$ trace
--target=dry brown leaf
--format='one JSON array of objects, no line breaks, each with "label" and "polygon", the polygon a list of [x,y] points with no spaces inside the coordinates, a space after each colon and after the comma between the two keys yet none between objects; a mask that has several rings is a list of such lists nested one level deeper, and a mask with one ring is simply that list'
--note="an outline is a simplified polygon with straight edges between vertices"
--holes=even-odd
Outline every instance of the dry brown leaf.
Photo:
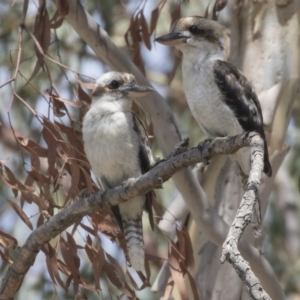
[{"label": "dry brown leaf", "polygon": [[9,253],[9,252],[4,250],[4,251],[3,253],[1,249],[0,251],[0,258],[4,261],[10,264],[14,263],[12,262],[14,261],[10,258]]},{"label": "dry brown leaf", "polygon": [[49,150],[41,146],[35,142],[27,138],[17,137],[16,138],[18,142],[18,143],[28,151],[31,153],[35,153],[36,154],[40,157],[47,157],[48,151]]},{"label": "dry brown leaf", "polygon": [[65,145],[65,143],[62,138],[60,133],[57,128],[56,124],[53,124],[50,120],[45,117],[43,117],[44,128],[45,126],[46,128],[55,140],[58,142],[65,152],[69,151],[68,150],[68,149]]},{"label": "dry brown leaf", "polygon": [[99,244],[97,248],[94,247],[91,239],[89,235],[87,237],[87,242],[85,246],[85,249],[88,256],[92,264],[95,282],[95,286],[97,290],[100,290],[100,275],[102,271],[105,261],[104,252],[102,248]]},{"label": "dry brown leaf", "polygon": [[177,4],[173,10],[172,9],[171,16],[171,25],[175,23],[174,22],[180,18],[181,16],[181,8],[180,3],[178,6]]},{"label": "dry brown leaf", "polygon": [[40,0],[39,3],[39,7],[35,18],[33,34],[40,45],[43,51],[43,54],[39,51],[38,47],[36,45],[34,46],[36,55],[38,59],[38,60],[28,82],[29,81],[36,76],[36,75],[42,66],[43,67],[44,63],[44,59],[43,55],[44,54],[46,53],[49,47],[51,38],[50,24],[48,12],[47,12],[45,0]]},{"label": "dry brown leaf", "polygon": [[180,265],[178,261],[173,255],[171,252],[168,257],[170,272],[171,270],[171,274],[174,281],[178,290],[182,300],[188,300],[188,297],[186,287],[185,285],[183,273],[180,267]]},{"label": "dry brown leaf", "polygon": [[93,90],[95,86],[95,81],[91,82],[86,82],[80,79],[78,75],[77,77],[78,83],[84,87],[89,90]]},{"label": "dry brown leaf", "polygon": [[100,290],[100,276],[103,270],[103,269],[105,262],[105,258],[103,248],[98,245],[96,258],[95,262],[96,262],[93,266],[94,273],[95,283],[96,288]]},{"label": "dry brown leaf", "polygon": [[142,290],[148,287],[151,287],[151,285],[149,281],[144,275],[142,272],[138,272],[139,276],[143,283],[139,288],[139,290]]},{"label": "dry brown leaf", "polygon": [[183,262],[186,269],[189,267],[192,267],[194,264],[193,254],[193,250],[189,234],[187,230],[185,228],[181,229],[176,228],[176,232],[178,239],[178,243],[177,241],[178,247],[178,249],[180,253],[183,258],[182,261],[180,258],[180,263]]},{"label": "dry brown leaf", "polygon": [[145,267],[146,277],[149,282],[151,274],[150,270],[150,266],[148,257],[146,255],[145,263]]},{"label": "dry brown leaf", "polygon": [[36,227],[40,227],[43,223],[44,225],[44,218],[43,214],[40,214],[37,221],[36,226]]},{"label": "dry brown leaf", "polygon": [[40,60],[37,60],[37,61],[30,77],[28,81],[29,82],[35,77],[41,68],[42,66],[42,64]]},{"label": "dry brown leaf", "polygon": [[78,248],[76,243],[73,237],[70,233],[66,232],[67,236],[67,241],[68,243],[70,248],[73,249],[74,249],[74,251]]},{"label": "dry brown leaf", "polygon": [[85,157],[82,140],[82,132],[73,128],[74,127],[70,127],[63,124],[55,121],[54,124],[54,126],[67,136],[69,142],[71,147],[72,151],[75,151],[76,155],[76,157],[80,157],[82,159],[86,158]]},{"label": "dry brown leaf", "polygon": [[94,236],[98,235],[97,234],[97,231],[93,228],[91,228],[86,225],[82,223],[80,223],[80,226],[85,230]]},{"label": "dry brown leaf", "polygon": [[[39,3],[39,7],[36,16],[35,20],[33,33],[40,45],[44,52],[45,53],[46,53],[50,44],[51,33],[50,32],[50,22],[48,13],[46,7],[46,1],[44,0],[40,0]],[[43,60],[37,48],[35,46],[36,50],[36,54],[39,59],[39,56]]]},{"label": "dry brown leaf", "polygon": [[2,237],[11,241],[9,244],[11,244],[13,249],[14,249],[18,246],[18,242],[14,237],[9,234],[4,232],[1,229],[0,232],[0,236],[2,236]]},{"label": "dry brown leaf", "polygon": [[[31,167],[33,170],[40,171],[40,157],[42,157],[34,152],[32,153],[31,154]],[[28,180],[29,184],[26,184],[30,186],[32,185],[32,181],[30,180]],[[44,154],[46,154],[45,157],[47,156],[47,153]]]},{"label": "dry brown leaf", "polygon": [[166,286],[164,295],[163,300],[169,300],[170,298],[171,293],[174,285],[174,281],[171,276],[168,281],[167,286]]},{"label": "dry brown leaf", "polygon": [[185,258],[183,254],[179,251],[178,247],[178,243],[174,243],[173,241],[169,241],[171,246],[171,252],[173,257],[174,255],[174,258],[179,262],[177,263],[181,263],[183,262]]},{"label": "dry brown leaf", "polygon": [[85,250],[88,257],[92,265],[94,265],[95,257],[93,249],[92,241],[89,235],[87,235],[87,241],[85,245]]},{"label": "dry brown leaf", "polygon": [[62,26],[63,23],[65,19],[63,18],[58,18],[58,19],[54,21],[51,23],[50,24],[50,28],[53,29],[57,29]]},{"label": "dry brown leaf", "polygon": [[[21,208],[23,208],[25,201],[30,204],[31,204],[33,200],[32,199],[31,197],[24,197],[24,192],[25,194],[28,193],[23,191],[21,194],[20,200],[20,204]],[[28,186],[32,186],[34,182],[34,179],[28,175],[25,180],[24,184]]]},{"label": "dry brown leaf", "polygon": [[105,263],[103,269],[107,275],[111,283],[114,285],[127,296],[131,298],[134,296],[134,291],[132,291],[129,287],[125,287],[120,281],[117,275],[116,275],[114,267],[112,265],[105,261]]},{"label": "dry brown leaf", "polygon": [[56,29],[60,27],[61,27],[62,23],[63,25],[64,18],[60,16],[60,14],[58,10],[56,10],[56,11],[51,19],[49,23],[50,23],[50,28]]},{"label": "dry brown leaf", "polygon": [[48,171],[47,173],[51,176],[54,172],[55,168],[56,156],[57,156],[56,152],[57,144],[57,140],[55,137],[52,126],[49,126],[50,121],[49,121],[44,118],[44,126],[42,131],[42,135],[48,147],[48,153],[47,157],[48,163]]},{"label": "dry brown leaf", "polygon": [[186,268],[193,268],[194,266],[194,260],[193,249],[191,239],[188,231],[186,230],[183,231],[185,242],[185,264]]},{"label": "dry brown leaf", "polygon": [[20,207],[14,202],[8,199],[7,200],[18,215],[27,226],[32,230],[33,230],[33,227],[31,222],[27,216],[21,208],[22,207]]},{"label": "dry brown leaf", "polygon": [[48,244],[47,244],[43,247],[45,250],[44,252],[46,256],[46,264],[48,271],[48,272],[53,283],[56,283],[55,274],[56,273],[58,272],[58,267],[56,253],[54,249]]},{"label": "dry brown leaf", "polygon": [[[95,291],[93,292],[97,291],[97,288],[93,285],[88,282],[83,278],[81,278],[81,284],[83,288],[83,289],[87,289],[91,291]],[[82,299],[86,299],[88,298],[84,295],[85,297]],[[84,292],[83,291],[82,289],[80,293]],[[81,296],[83,295],[82,293]]]},{"label": "dry brown leaf", "polygon": [[8,248],[9,246],[9,242],[4,238],[0,236],[0,246],[4,248]]},{"label": "dry brown leaf", "polygon": [[62,0],[58,0],[57,3],[58,10],[59,12],[62,16],[66,16],[69,12],[69,5],[68,1]]},{"label": "dry brown leaf", "polygon": [[[12,189],[13,194],[14,192],[15,197],[17,197],[19,191],[24,191],[33,192],[34,190],[32,187],[28,186],[26,186],[19,181],[14,175],[9,168],[4,165],[0,163],[0,177],[5,184]],[[6,175],[8,179],[5,178],[3,170],[4,169]]]},{"label": "dry brown leaf", "polygon": [[53,94],[50,99],[54,102],[53,103],[59,107],[59,106],[64,107],[64,110],[67,111],[66,107],[64,106],[64,102],[65,103],[71,106],[76,108],[80,108],[86,105],[81,101],[74,101],[63,98],[57,96],[53,96]]},{"label": "dry brown leaf", "polygon": [[178,55],[175,55],[174,60],[173,66],[171,71],[168,74],[168,85],[170,85],[174,78],[176,74],[178,67],[179,66],[181,61],[182,53],[178,51]]},{"label": "dry brown leaf", "polygon": [[139,45],[139,43],[142,42],[141,28],[142,18],[141,20],[141,15],[142,9],[140,12],[136,14],[136,16],[134,20],[133,27],[131,29],[131,33],[133,41],[136,41],[133,44],[134,49],[136,44],[138,47]]},{"label": "dry brown leaf", "polygon": [[57,259],[58,267],[60,271],[64,274],[68,276],[72,275],[71,274],[70,268],[62,261],[59,259]]},{"label": "dry brown leaf", "polygon": [[26,172],[30,175],[36,182],[38,182],[42,184],[50,184],[52,180],[51,179],[49,176],[42,174],[34,170]]},{"label": "dry brown leaf", "polygon": [[114,267],[118,274],[118,276],[123,283],[124,285],[126,281],[126,276],[122,268],[117,260],[108,253],[106,251],[106,256],[109,263]]},{"label": "dry brown leaf", "polygon": [[98,213],[94,213],[92,216],[92,224],[94,228],[107,235],[113,239],[115,239],[119,231],[117,226],[111,221],[107,218],[106,218],[102,215]]},{"label": "dry brown leaf", "polygon": [[189,280],[191,289],[193,294],[193,297],[195,300],[200,299],[197,286],[193,277],[190,273],[191,272],[187,271],[187,275]]},{"label": "dry brown leaf", "polygon": [[[90,97],[88,95],[82,88],[80,84],[79,83],[77,90],[77,94],[78,98],[80,101],[81,102],[85,103],[89,105],[90,105],[92,101]],[[83,85],[85,86],[88,84],[86,83]],[[91,84],[94,86],[94,83]]]},{"label": "dry brown leaf", "polygon": [[157,23],[159,16],[159,8],[157,7],[153,10],[152,11],[151,15],[150,28],[150,35],[152,35],[152,34],[156,28]]},{"label": "dry brown leaf", "polygon": [[143,40],[147,49],[150,50],[151,50],[151,46],[150,35],[148,29],[148,25],[144,16],[143,12],[142,10],[140,14],[141,22],[141,29]]},{"label": "dry brown leaf", "polygon": [[126,32],[125,31],[124,37],[126,44],[129,49],[131,48],[131,44],[129,40],[130,33],[134,18],[134,15],[132,15],[130,21],[129,27]]},{"label": "dry brown leaf", "polygon": [[78,186],[80,178],[80,170],[77,163],[74,161],[70,160],[69,167],[70,167],[71,181],[71,185],[67,195],[64,202],[66,204],[71,199],[78,193]]},{"label": "dry brown leaf", "polygon": [[33,193],[24,191],[23,193],[22,191],[22,197],[27,203],[31,203],[33,202],[38,206],[40,210],[46,210],[47,208],[47,207],[43,200],[37,195]]},{"label": "dry brown leaf", "polygon": [[183,229],[180,229],[176,228],[176,232],[178,240],[177,242],[178,250],[182,257],[184,262],[186,258],[185,253],[185,241],[184,236]]},{"label": "dry brown leaf", "polygon": [[215,4],[215,9],[216,11],[220,11],[225,8],[225,7],[227,4],[227,0],[217,0]]},{"label": "dry brown leaf", "polygon": [[134,114],[138,116],[140,115],[140,109],[136,102],[133,101],[133,103],[131,109]]},{"label": "dry brown leaf", "polygon": [[128,272],[127,271],[126,275],[130,282],[129,284],[135,289],[133,290],[139,290],[139,288],[137,284],[133,278],[132,277],[130,273]]},{"label": "dry brown leaf", "polygon": [[144,76],[145,74],[145,68],[143,60],[141,56],[140,49],[137,49],[135,52],[134,50],[133,61],[135,64],[139,69],[142,73]]},{"label": "dry brown leaf", "polygon": [[[71,283],[73,278],[72,274],[70,275],[69,275],[65,283],[67,287],[68,289]],[[74,286],[73,284],[74,288],[74,294],[76,294],[78,290],[78,283],[74,281]]]},{"label": "dry brown leaf", "polygon": [[74,280],[74,286],[76,282],[81,282],[81,280],[79,272],[80,260],[76,252],[77,249],[71,249],[70,245],[61,237],[60,238],[60,242],[59,240],[61,252],[63,257],[66,264],[69,268],[71,272],[72,276]]},{"label": "dry brown leaf", "polygon": [[50,100],[53,106],[53,110],[54,116],[61,118],[62,117],[66,115],[67,109],[63,101],[59,101],[58,98],[59,97],[50,97]]},{"label": "dry brown leaf", "polygon": [[86,186],[85,184],[85,188],[87,188],[87,193],[91,193],[97,191],[94,188],[93,182],[91,178],[90,174],[88,174],[84,168],[80,166],[79,166],[81,173],[82,173],[85,180]]}]

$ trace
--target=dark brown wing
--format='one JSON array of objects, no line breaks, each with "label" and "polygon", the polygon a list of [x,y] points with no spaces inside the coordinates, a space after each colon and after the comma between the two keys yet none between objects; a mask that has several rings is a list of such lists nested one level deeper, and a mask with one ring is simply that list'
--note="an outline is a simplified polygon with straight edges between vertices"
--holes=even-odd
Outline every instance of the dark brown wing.
[{"label": "dark brown wing", "polygon": [[[146,129],[144,125],[140,119],[132,112],[133,123],[134,125],[134,129],[137,134],[140,138],[139,157],[139,162],[142,173],[143,174],[144,174],[150,170],[152,162],[152,155],[149,143],[149,141]],[[151,191],[146,194],[146,198],[145,209],[147,212],[149,216],[149,220],[152,230],[154,229],[154,223],[152,207],[152,199],[154,199],[155,195],[154,191]]]},{"label": "dark brown wing", "polygon": [[272,170],[270,164],[266,139],[263,127],[263,120],[261,107],[254,89],[246,78],[238,69],[228,62],[219,60],[217,60],[214,66],[214,73],[215,81],[219,88],[223,96],[223,100],[226,104],[233,112],[244,131],[257,131],[264,140],[264,171],[269,177],[272,176]]},{"label": "dark brown wing", "polygon": [[[122,219],[120,214],[119,207],[117,206],[113,206],[112,205],[111,210],[122,232],[124,231],[124,229]],[[100,186],[105,189],[109,188],[109,189],[114,187],[110,185],[108,180],[103,176],[100,181]]]}]

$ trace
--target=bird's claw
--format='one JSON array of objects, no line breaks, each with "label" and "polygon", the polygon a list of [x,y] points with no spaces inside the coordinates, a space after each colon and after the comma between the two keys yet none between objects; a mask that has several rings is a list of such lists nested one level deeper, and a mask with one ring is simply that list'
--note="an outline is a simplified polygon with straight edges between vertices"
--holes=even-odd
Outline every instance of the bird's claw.
[{"label": "bird's claw", "polygon": [[156,166],[162,162],[166,161],[173,157],[178,155],[186,151],[188,147],[189,143],[189,139],[190,138],[186,137],[178,143],[177,143],[171,153],[163,159],[156,157],[155,163],[152,167],[152,168]]},{"label": "bird's claw", "polygon": [[163,189],[163,184],[164,182],[162,177],[157,177],[157,187],[155,188],[159,189]]},{"label": "bird's claw", "polygon": [[184,152],[187,150],[189,143],[189,138],[187,137],[185,138],[176,144],[174,148],[170,154],[165,158],[167,160]]},{"label": "bird's claw", "polygon": [[92,193],[88,193],[87,189],[85,189],[81,191],[78,196],[78,199],[82,199],[87,197]]},{"label": "bird's claw", "polygon": [[135,181],[135,178],[128,178],[127,180],[122,183],[122,187],[125,189],[129,187],[131,183]]},{"label": "bird's claw", "polygon": [[202,160],[203,164],[207,165],[209,164],[209,160],[203,153],[203,151],[206,147],[206,145],[211,143],[212,139],[205,139],[205,140],[199,143],[197,147],[201,154],[202,158]]}]

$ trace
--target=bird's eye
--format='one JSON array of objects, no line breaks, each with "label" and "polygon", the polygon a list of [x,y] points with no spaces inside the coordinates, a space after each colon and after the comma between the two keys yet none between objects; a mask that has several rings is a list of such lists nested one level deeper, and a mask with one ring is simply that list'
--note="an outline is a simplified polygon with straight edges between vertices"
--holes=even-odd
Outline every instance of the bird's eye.
[{"label": "bird's eye", "polygon": [[120,83],[118,81],[114,80],[109,84],[109,88],[113,89],[117,89],[120,85]]},{"label": "bird's eye", "polygon": [[199,29],[197,26],[193,25],[194,26],[190,26],[188,30],[193,34],[201,34],[203,30]]}]

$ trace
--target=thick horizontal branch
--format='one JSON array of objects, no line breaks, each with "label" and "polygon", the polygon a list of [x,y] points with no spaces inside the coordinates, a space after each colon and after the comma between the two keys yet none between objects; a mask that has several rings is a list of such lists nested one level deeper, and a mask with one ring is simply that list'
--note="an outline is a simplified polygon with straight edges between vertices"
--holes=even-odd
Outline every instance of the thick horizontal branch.
[{"label": "thick horizontal branch", "polygon": [[35,260],[36,256],[43,245],[58,235],[67,228],[79,220],[84,216],[95,212],[108,210],[112,206],[117,205],[138,195],[144,194],[153,189],[159,187],[173,175],[180,170],[201,161],[210,159],[217,154],[230,154],[236,152],[240,147],[249,146],[248,134],[242,134],[237,136],[209,141],[204,141],[200,146],[201,151],[197,148],[193,148],[187,151],[160,162],[147,173],[135,179],[131,179],[119,186],[104,192],[99,192],[86,196],[81,196],[79,200],[67,207],[51,218],[45,223],[32,232],[28,239],[21,249],[14,261],[5,274],[2,280],[0,288],[0,300],[13,298],[21,285],[24,277]]}]

